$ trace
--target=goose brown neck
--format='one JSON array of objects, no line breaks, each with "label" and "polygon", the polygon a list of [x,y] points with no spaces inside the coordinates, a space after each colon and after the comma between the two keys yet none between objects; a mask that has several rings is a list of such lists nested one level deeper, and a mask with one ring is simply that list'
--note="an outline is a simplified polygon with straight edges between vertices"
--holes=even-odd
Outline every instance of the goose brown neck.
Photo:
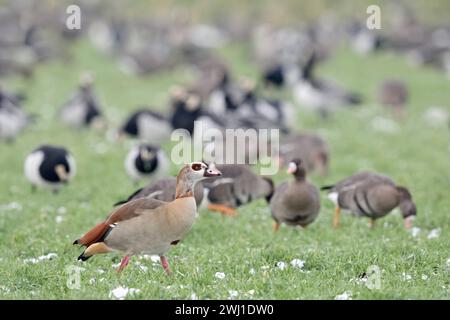
[{"label": "goose brown neck", "polygon": [[177,178],[176,192],[175,197],[176,199],[180,198],[189,197],[193,197],[193,195],[194,183],[186,179],[185,175],[184,174],[180,174]]}]

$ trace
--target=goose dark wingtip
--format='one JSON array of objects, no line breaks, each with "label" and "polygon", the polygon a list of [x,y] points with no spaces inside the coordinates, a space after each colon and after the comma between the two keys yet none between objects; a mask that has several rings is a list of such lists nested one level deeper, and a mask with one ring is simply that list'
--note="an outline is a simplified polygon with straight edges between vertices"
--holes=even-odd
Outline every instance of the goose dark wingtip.
[{"label": "goose dark wingtip", "polygon": [[335,185],[328,185],[320,187],[321,192],[322,191],[329,190],[335,187],[333,186]]}]

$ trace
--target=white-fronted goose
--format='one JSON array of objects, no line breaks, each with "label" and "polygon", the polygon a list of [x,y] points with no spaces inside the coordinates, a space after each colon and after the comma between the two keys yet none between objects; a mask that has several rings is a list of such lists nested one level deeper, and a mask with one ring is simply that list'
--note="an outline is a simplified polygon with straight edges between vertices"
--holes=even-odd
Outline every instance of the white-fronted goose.
[{"label": "white-fronted goose", "polygon": [[135,183],[142,179],[156,178],[161,177],[167,173],[169,165],[168,164],[168,160],[162,149],[148,144],[139,144],[130,150],[125,160],[125,168],[127,173]]},{"label": "white-fronted goose", "polygon": [[197,182],[209,177],[219,176],[220,172],[215,169],[208,168],[206,164],[199,162],[195,162],[183,167],[178,174],[175,200],[168,202],[161,201],[149,197],[133,200],[124,204],[111,212],[106,220],[97,225],[74,243],[87,246],[78,259],[84,261],[96,254],[107,253],[113,251],[121,251],[125,253],[118,271],[122,271],[129,262],[130,256],[141,253],[159,255],[163,267],[167,274],[171,273],[165,254],[170,250],[171,245],[176,245],[190,230],[195,220],[197,213],[196,203],[193,194],[194,187]]},{"label": "white-fronted goose", "polygon": [[100,128],[104,126],[102,118],[102,113],[100,104],[94,92],[93,85],[93,79],[92,75],[86,73],[81,76],[79,88],[63,106],[60,111],[59,115],[62,121],[70,126],[77,128],[87,126],[91,126],[96,128]]},{"label": "white-fronted goose", "polygon": [[408,101],[409,94],[408,89],[405,83],[399,80],[389,79],[390,80],[383,81],[380,85],[378,91],[377,99],[380,104],[388,108],[392,109],[395,115],[400,116],[404,115],[406,105]]},{"label": "white-fronted goose", "polygon": [[211,164],[210,167],[215,167],[222,173],[221,177],[210,179],[204,182],[205,193],[204,202],[209,210],[213,211],[217,211],[225,215],[229,215],[233,216],[237,215],[235,208],[261,198],[270,199],[274,190],[273,181],[269,178],[259,176],[252,172],[248,166],[239,164],[220,164],[215,165]]},{"label": "white-fronted goose", "polygon": [[274,230],[278,231],[281,223],[285,223],[289,225],[305,227],[314,221],[318,216],[320,209],[320,195],[318,189],[306,180],[306,172],[301,159],[294,159],[289,163],[287,172],[291,174],[296,178],[292,181],[284,182],[276,188],[270,202],[270,207],[273,219],[275,220]]},{"label": "white-fronted goose", "polygon": [[363,171],[338,182],[335,185],[322,187],[322,190],[329,190],[328,198],[335,203],[336,207],[333,226],[338,228],[341,208],[349,211],[356,216],[364,216],[370,218],[370,226],[373,227],[375,220],[384,216],[398,206],[404,219],[404,224],[406,228],[411,228],[413,220],[416,215],[416,208],[411,195],[407,188],[396,185],[393,180],[386,176],[373,172],[367,171]]},{"label": "white-fronted goose", "polygon": [[24,166],[25,177],[31,182],[33,189],[37,186],[49,188],[55,192],[59,190],[62,186],[70,181],[74,176],[76,172],[76,164],[74,159],[67,149],[62,147],[46,145],[42,145],[31,152],[26,158]]},{"label": "white-fronted goose", "polygon": [[[176,177],[167,177],[159,179],[145,187],[138,189],[125,200],[117,202],[114,206],[120,205],[136,199],[148,197],[167,202],[173,201],[175,199],[176,183]],[[199,182],[195,184],[194,191],[194,197],[196,201],[197,207],[200,207],[204,194],[203,182]]]},{"label": "white-fronted goose", "polygon": [[328,145],[324,139],[318,135],[313,133],[301,132],[303,133],[296,133],[285,136],[280,139],[279,154],[279,158],[280,166],[285,165],[289,159],[298,158],[302,160],[302,166],[308,173],[314,171],[323,176],[328,173],[330,154]]}]

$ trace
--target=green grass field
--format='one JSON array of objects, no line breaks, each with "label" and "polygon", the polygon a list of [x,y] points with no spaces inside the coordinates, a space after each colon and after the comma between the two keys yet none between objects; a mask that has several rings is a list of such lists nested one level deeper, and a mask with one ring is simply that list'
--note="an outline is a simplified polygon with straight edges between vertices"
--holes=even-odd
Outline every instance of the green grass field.
[{"label": "green grass field", "polygon": [[[112,266],[121,260],[116,254],[97,256],[86,263],[76,262],[81,249],[72,245],[73,240],[106,216],[115,202],[136,189],[124,172],[123,163],[130,142],[110,142],[103,133],[88,131],[77,132],[63,127],[56,118],[56,111],[76,85],[82,70],[92,70],[96,79],[96,88],[104,107],[110,128],[116,128],[128,113],[140,105],[149,104],[160,110],[166,109],[169,88],[175,84],[189,83],[190,75],[186,68],[142,79],[122,75],[113,60],[98,53],[83,41],[71,47],[72,60],[67,62],[55,61],[39,67],[33,79],[13,79],[7,83],[9,88],[22,90],[27,93],[26,110],[38,115],[37,121],[12,144],[0,143],[0,299],[108,299],[110,291],[120,286],[139,289],[140,293],[126,298],[151,299],[189,299],[195,296],[201,299],[330,299],[350,290],[353,299],[450,299],[450,250],[449,223],[450,207],[449,132],[446,125],[431,127],[422,119],[426,108],[433,106],[450,107],[450,81],[434,70],[409,66],[403,58],[386,53],[365,57],[356,56],[344,48],[319,69],[320,73],[362,93],[367,99],[363,106],[337,113],[327,121],[320,120],[316,115],[298,111],[298,128],[317,131],[327,139],[331,147],[331,169],[328,177],[309,176],[317,186],[334,182],[361,169],[373,169],[388,174],[400,184],[410,188],[418,208],[418,216],[414,224],[422,230],[415,236],[405,230],[399,213],[393,214],[377,222],[375,230],[369,230],[367,220],[344,215],[340,229],[332,229],[333,205],[323,196],[321,213],[315,223],[303,231],[283,226],[277,234],[273,233],[269,209],[264,201],[255,202],[239,209],[239,217],[222,220],[219,214],[202,210],[194,227],[185,240],[171,250],[168,255],[174,275],[167,278],[158,263],[134,257],[129,266],[122,274],[117,274]],[[23,174],[23,162],[27,154],[41,143],[66,145],[76,157],[78,172],[73,183],[56,195],[42,189],[33,193]],[[396,121],[374,102],[377,83],[389,76],[407,81],[411,94],[408,117],[402,121]],[[258,76],[258,71],[246,46],[233,45],[220,51],[238,76]],[[357,279],[371,264],[381,268],[381,288],[371,290]],[[69,278],[66,267],[82,266],[80,289],[69,289],[66,284]],[[394,131],[376,130],[372,120],[377,117],[381,121],[394,121]],[[33,264],[27,260],[54,252],[58,257]],[[294,259],[304,260],[304,268],[295,268],[289,263]],[[439,228],[440,237],[428,239],[430,231]],[[289,178],[284,172],[274,178],[278,182]],[[283,261],[288,266],[282,270],[276,265]],[[226,276],[221,280],[214,275],[222,271]],[[179,169],[172,165],[172,175]]]}]

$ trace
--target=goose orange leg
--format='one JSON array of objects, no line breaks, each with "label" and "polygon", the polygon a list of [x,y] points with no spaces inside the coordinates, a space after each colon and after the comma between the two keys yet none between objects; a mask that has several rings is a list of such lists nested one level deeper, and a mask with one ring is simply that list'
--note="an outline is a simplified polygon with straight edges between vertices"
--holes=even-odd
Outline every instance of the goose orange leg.
[{"label": "goose orange leg", "polygon": [[274,222],[273,227],[274,232],[278,232],[278,231],[280,227],[280,223],[278,222]]},{"label": "goose orange leg", "polygon": [[232,208],[228,207],[224,205],[218,204],[209,204],[207,207],[210,211],[214,211],[222,213],[222,215],[234,216],[232,217],[234,217],[238,215],[236,210]]},{"label": "goose orange leg", "polygon": [[168,261],[166,257],[164,256],[160,256],[160,258],[161,264],[167,275],[169,276],[173,273],[172,272],[170,269]]},{"label": "goose orange leg", "polygon": [[120,264],[119,269],[118,267],[117,272],[122,272],[124,268],[128,265],[130,258],[131,257],[127,255],[123,257]]},{"label": "goose orange leg", "polygon": [[340,218],[340,210],[341,210],[339,206],[336,206],[335,211],[333,222],[333,227],[336,228],[339,226]]}]

